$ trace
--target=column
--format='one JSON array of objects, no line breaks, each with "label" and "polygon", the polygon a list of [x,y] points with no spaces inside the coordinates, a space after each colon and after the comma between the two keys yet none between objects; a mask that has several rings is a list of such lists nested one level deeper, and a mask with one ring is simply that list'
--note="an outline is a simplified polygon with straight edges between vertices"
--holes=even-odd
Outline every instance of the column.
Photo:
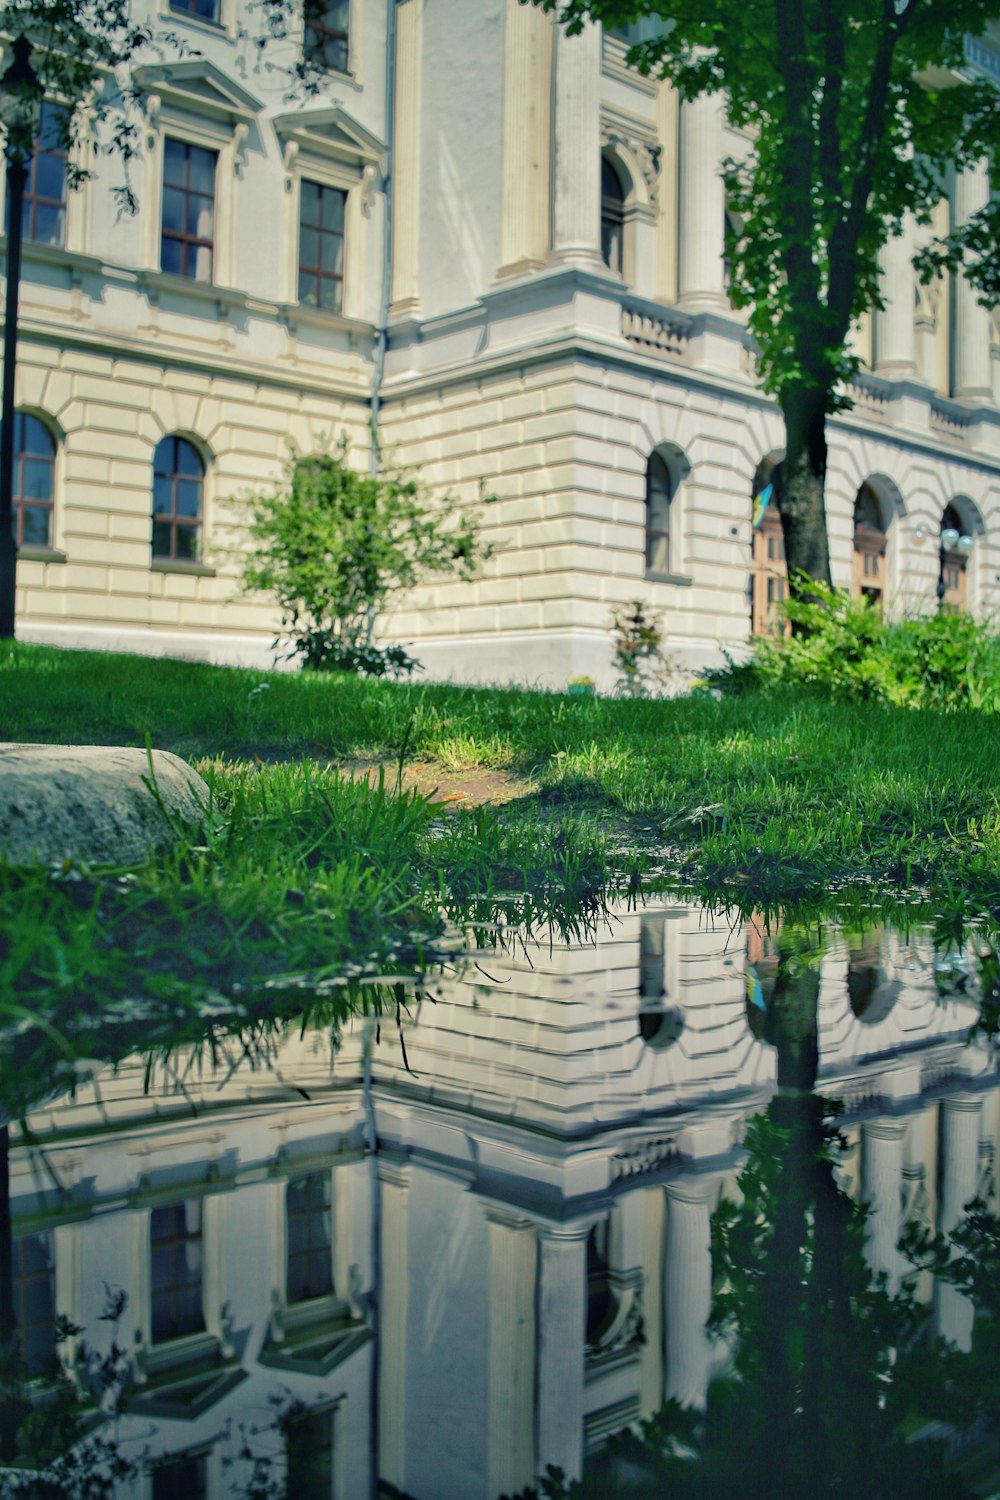
[{"label": "column", "polygon": [[901,1230],[901,1218],[903,1157],[906,1126],[903,1122],[883,1120],[865,1123],[862,1128],[861,1153],[861,1195],[869,1210],[866,1228],[866,1257],[873,1271],[888,1273],[890,1290],[895,1290],[906,1265],[896,1247]]},{"label": "column", "polygon": [[889,240],[883,248],[880,257],[880,290],[885,303],[884,308],[875,312],[875,372],[881,375],[898,376],[916,374],[914,311],[915,276],[912,263],[915,240],[915,228],[912,216],[908,213],[904,218],[900,235]]},{"label": "column", "polygon": [[401,0],[396,9],[396,45],[392,180],[391,184],[393,231],[391,295],[390,311],[393,315],[416,314],[419,309],[419,259],[420,147],[424,134],[420,128],[422,33],[422,0]]},{"label": "column", "polygon": [[728,307],[724,278],[725,191],[721,176],[721,163],[723,152],[723,125],[719,96],[702,96],[693,101],[681,103],[680,115],[679,251],[678,256],[679,304],[685,310],[723,310]]},{"label": "column", "polygon": [[[963,273],[958,272],[955,293],[955,317],[953,394],[959,398],[992,399],[991,363],[991,321],[989,311],[979,304],[978,295]],[[985,206],[989,198],[989,184],[985,165],[957,174],[955,189],[955,219],[958,226],[965,224],[975,211]]]},{"label": "column", "polygon": [[381,1204],[380,1241],[380,1283],[377,1289],[377,1336],[380,1342],[378,1405],[378,1477],[405,1494],[408,1288],[408,1201],[410,1170],[382,1160],[378,1166],[379,1189]]},{"label": "column", "polygon": [[704,1407],[711,1362],[711,1349],[705,1330],[711,1306],[711,1250],[710,1217],[715,1185],[714,1179],[688,1178],[669,1184],[666,1189],[667,1210],[663,1278],[663,1314],[665,1333],[665,1367],[664,1398],[673,1398],[686,1407]]},{"label": "column", "polygon": [[587,1293],[586,1241],[590,1224],[561,1226],[547,1225],[539,1233],[537,1316],[537,1428],[536,1462],[539,1473],[551,1464],[561,1467],[569,1480],[580,1478],[583,1456],[583,1407]]},{"label": "column", "polygon": [[[965,1206],[975,1195],[977,1186],[980,1115],[980,1097],[968,1094],[943,1099],[940,1108],[940,1198],[938,1208],[938,1231],[949,1234],[963,1218]],[[974,1310],[971,1301],[953,1287],[937,1281],[934,1290],[935,1331],[964,1351],[970,1348]]]},{"label": "column", "polygon": [[657,227],[657,256],[656,297],[672,306],[678,298],[678,211],[679,161],[679,97],[671,83],[662,80],[658,86],[656,109],[657,127],[661,150],[659,189],[659,217]]},{"label": "column", "polygon": [[507,0],[505,17],[501,229],[501,261],[497,279],[525,274],[544,265],[548,250],[549,163],[551,152],[551,98],[553,23],[535,8],[520,4],[518,0]]},{"label": "column", "polygon": [[555,57],[555,149],[552,238],[553,255],[556,260],[599,269],[603,264],[600,251],[600,184],[601,162],[600,121],[601,31],[599,24],[588,23],[581,34],[569,38],[561,27],[556,34]]},{"label": "column", "polygon": [[536,1336],[535,1315],[537,1247],[533,1223],[498,1206],[487,1209],[489,1249],[489,1343],[487,1435],[487,1491],[490,1496],[520,1492],[534,1482],[536,1471],[534,1437],[535,1349]]}]

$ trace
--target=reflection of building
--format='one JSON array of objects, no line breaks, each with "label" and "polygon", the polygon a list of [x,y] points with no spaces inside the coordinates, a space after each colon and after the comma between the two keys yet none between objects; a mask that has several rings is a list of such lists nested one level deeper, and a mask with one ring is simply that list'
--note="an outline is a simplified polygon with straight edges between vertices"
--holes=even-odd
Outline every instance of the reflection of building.
[{"label": "reflection of building", "polygon": [[[93,1335],[106,1281],[129,1290],[125,1328],[142,1380],[122,1429],[125,1442],[171,1456],[174,1470],[151,1471],[146,1494],[155,1500],[185,1474],[185,1495],[221,1498],[240,1471],[221,1468],[238,1441],[226,1422],[267,1425],[272,1392],[307,1403],[285,1444],[297,1497],[371,1494],[374,1480],[418,1500],[490,1500],[524,1486],[549,1462],[574,1473],[610,1432],[654,1411],[666,1395],[696,1403],[724,1353],[703,1334],[711,1294],[710,1211],[738,1172],[744,1126],[773,1091],[774,1057],[751,1020],[768,993],[770,941],[679,903],[641,914],[623,912],[592,946],[538,947],[529,963],[496,955],[464,979],[441,981],[407,1024],[406,1056],[389,1026],[372,1054],[370,1095],[379,1151],[366,1154],[362,1034],[347,1035],[333,1059],[318,1037],[287,1042],[274,1066],[215,1076],[192,1068],[145,1099],[139,1063],[102,1080],[100,1105],[86,1091],[38,1111],[31,1122],[66,1190],[61,1198],[23,1151],[16,1160],[13,1198],[24,1263],[55,1252],[40,1308],[64,1310]],[[872,1204],[869,1252],[873,1267],[897,1274],[897,1231],[910,1214],[950,1227],[985,1176],[997,1138],[999,1090],[985,1054],[966,1045],[975,981],[948,997],[962,955],[935,958],[928,940],[873,931],[830,940],[820,978],[820,1086],[844,1105],[843,1181]],[[939,1329],[965,1343],[970,1311],[960,1297],[937,1293]],[[310,1479],[297,1467],[318,1445],[326,1466]],[[273,1433],[261,1439],[282,1463],[282,1444]]]},{"label": "reflection of building", "polygon": [[[254,64],[239,33],[257,26],[249,0],[148,0],[136,13],[166,18],[186,50],[153,55],[135,76],[144,102],[135,219],[117,217],[112,193],[121,173],[102,156],[85,191],[66,194],[66,163],[47,129],[33,170],[24,279],[18,432],[19,613],[26,636],[267,661],[276,620],[270,607],[233,597],[232,496],[277,474],[289,442],[311,451],[330,433],[347,433],[356,463],[366,465],[374,397],[386,444],[434,483],[474,500],[480,479],[499,497],[485,521],[498,550],[481,581],[419,590],[389,624],[437,672],[493,679],[529,673],[560,686],[576,671],[610,676],[609,609],[642,594],[667,611],[668,649],[697,665],[764,625],[785,590],[780,519],[772,507],[759,540],[750,528],[754,471],[780,451],[781,421],[757,385],[745,322],[728,303],[722,160],[746,154],[748,137],[727,125],[716,98],[681,105],[675,93],[625,65],[628,36],[591,25],[570,38],[541,10],[509,0],[326,0],[318,9],[329,20],[266,58],[293,63],[306,45],[321,53],[329,75],[316,98],[292,107],[281,78]],[[998,326],[960,276],[918,287],[910,260],[925,230],[908,218],[883,255],[883,308],[862,323],[854,410],[831,421],[827,501],[834,581],[914,611],[933,608],[937,575],[936,537],[946,513],[977,545],[949,558],[948,601],[987,616],[998,601]],[[961,221],[988,199],[986,174],[973,168],[946,182],[935,227]],[[393,229],[388,308],[382,290],[389,173]],[[996,69],[996,29],[969,54],[969,66]],[[392,125],[385,95],[391,36],[395,55]],[[383,379],[377,352],[383,327],[388,335]]]}]

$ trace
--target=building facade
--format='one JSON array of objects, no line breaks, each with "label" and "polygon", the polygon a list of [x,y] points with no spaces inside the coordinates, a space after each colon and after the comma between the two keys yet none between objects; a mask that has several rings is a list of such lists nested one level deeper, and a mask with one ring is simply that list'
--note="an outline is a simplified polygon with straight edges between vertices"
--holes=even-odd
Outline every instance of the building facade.
[{"label": "building facade", "polygon": [[[494,554],[478,581],[421,587],[379,625],[382,637],[412,643],[431,676],[562,685],[577,672],[611,683],[610,609],[639,597],[662,614],[668,652],[693,671],[767,627],[785,588],[780,525],[773,512],[753,530],[752,495],[783,441],[779,413],[758,387],[746,324],[728,303],[722,161],[748,148],[713,98],[680,105],[674,91],[625,65],[629,37],[590,26],[574,38],[518,0],[330,0],[309,27],[262,57],[291,63],[306,46],[327,72],[317,96],[290,100],[283,76],[251,53],[239,0],[164,0],[153,20],[182,36],[184,47],[141,64],[142,153],[132,167],[138,214],[115,215],[121,164],[100,156],[84,189],[67,193],[65,162],[43,129],[29,187],[18,390],[19,633],[26,639],[268,664],[277,620],[272,603],[237,593],[242,494],[275,481],[291,446],[306,453],[346,434],[357,467],[370,464],[373,403],[385,452],[476,507],[481,483],[497,498],[481,514]],[[910,265],[921,231],[909,222],[884,253],[885,308],[856,331],[863,361],[851,410],[831,420],[827,507],[834,581],[902,613],[935,608],[942,526],[962,539],[945,558],[946,606],[990,617],[1000,598],[1000,324],[960,276],[919,287]],[[990,192],[984,171],[967,171],[944,186],[940,228],[973,212]],[[1000,73],[1000,39],[970,43],[968,67]]]}]

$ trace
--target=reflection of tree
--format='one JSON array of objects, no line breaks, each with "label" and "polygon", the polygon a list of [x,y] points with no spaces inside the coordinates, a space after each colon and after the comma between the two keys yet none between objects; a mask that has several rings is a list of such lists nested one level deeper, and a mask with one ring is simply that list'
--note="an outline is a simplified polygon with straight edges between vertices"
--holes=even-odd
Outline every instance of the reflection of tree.
[{"label": "reflection of tree", "polygon": [[[755,957],[767,974],[762,1034],[777,1050],[777,1090],[765,1115],[752,1122],[746,1140],[748,1162],[740,1178],[741,1202],[723,1202],[714,1218],[713,1265],[717,1288],[710,1329],[733,1348],[730,1371],[710,1387],[704,1413],[668,1403],[637,1438],[624,1434],[610,1444],[600,1468],[569,1488],[553,1473],[542,1484],[542,1495],[650,1500],[654,1497],[808,1496],[817,1494],[873,1500],[899,1496],[952,1500],[975,1493],[946,1465],[948,1436],[957,1432],[979,1444],[997,1409],[1000,1377],[996,1332],[1000,1314],[1000,1223],[983,1209],[973,1211],[949,1242],[915,1228],[906,1245],[916,1264],[953,1283],[972,1298],[978,1314],[970,1355],[929,1338],[927,1312],[915,1299],[910,1278],[899,1295],[889,1295],[884,1274],[873,1276],[865,1257],[865,1211],[838,1186],[834,1168],[842,1143],[830,1104],[815,1095],[818,1059],[819,943],[815,931],[786,925]],[[921,1431],[934,1419],[951,1425],[932,1438]]]}]

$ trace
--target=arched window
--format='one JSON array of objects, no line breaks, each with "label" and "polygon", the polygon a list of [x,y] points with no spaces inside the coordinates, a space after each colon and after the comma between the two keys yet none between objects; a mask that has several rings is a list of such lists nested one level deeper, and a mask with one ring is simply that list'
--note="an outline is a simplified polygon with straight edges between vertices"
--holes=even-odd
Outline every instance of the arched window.
[{"label": "arched window", "polygon": [[856,597],[868,598],[880,608],[884,599],[887,538],[881,504],[871,484],[867,481],[859,488],[854,509],[854,556],[853,591]]},{"label": "arched window", "polygon": [[661,453],[654,451],[649,457],[646,476],[646,575],[651,578],[666,577],[671,574],[672,555],[670,534],[671,504],[677,488],[676,476]]},{"label": "arched window", "polygon": [[[965,547],[957,546],[945,547],[942,562],[942,580],[945,588],[939,604],[941,613],[956,614],[966,611],[968,595],[967,578],[968,553]],[[944,532],[957,532],[960,539],[967,537],[968,528],[954,504],[948,504],[942,513],[940,529],[944,546]]]},{"label": "arched window", "polygon": [[154,560],[191,562],[198,561],[205,467],[199,452],[189,440],[176,436],[168,436],[158,444],[154,454],[152,553]]},{"label": "arched window", "polygon": [[788,589],[783,529],[772,481],[780,456],[772,453],[759,464],[754,478],[752,504],[752,552],[750,582],[751,630],[754,635],[775,633],[783,629],[779,611]]},{"label": "arched window", "polygon": [[51,546],[56,444],[51,432],[39,418],[26,412],[16,412],[14,420],[14,443],[15,455],[12,523],[18,547],[47,547]]},{"label": "arched window", "polygon": [[602,157],[601,166],[601,252],[604,262],[610,270],[620,275],[624,275],[624,223],[625,193],[617,170],[607,157]]}]

